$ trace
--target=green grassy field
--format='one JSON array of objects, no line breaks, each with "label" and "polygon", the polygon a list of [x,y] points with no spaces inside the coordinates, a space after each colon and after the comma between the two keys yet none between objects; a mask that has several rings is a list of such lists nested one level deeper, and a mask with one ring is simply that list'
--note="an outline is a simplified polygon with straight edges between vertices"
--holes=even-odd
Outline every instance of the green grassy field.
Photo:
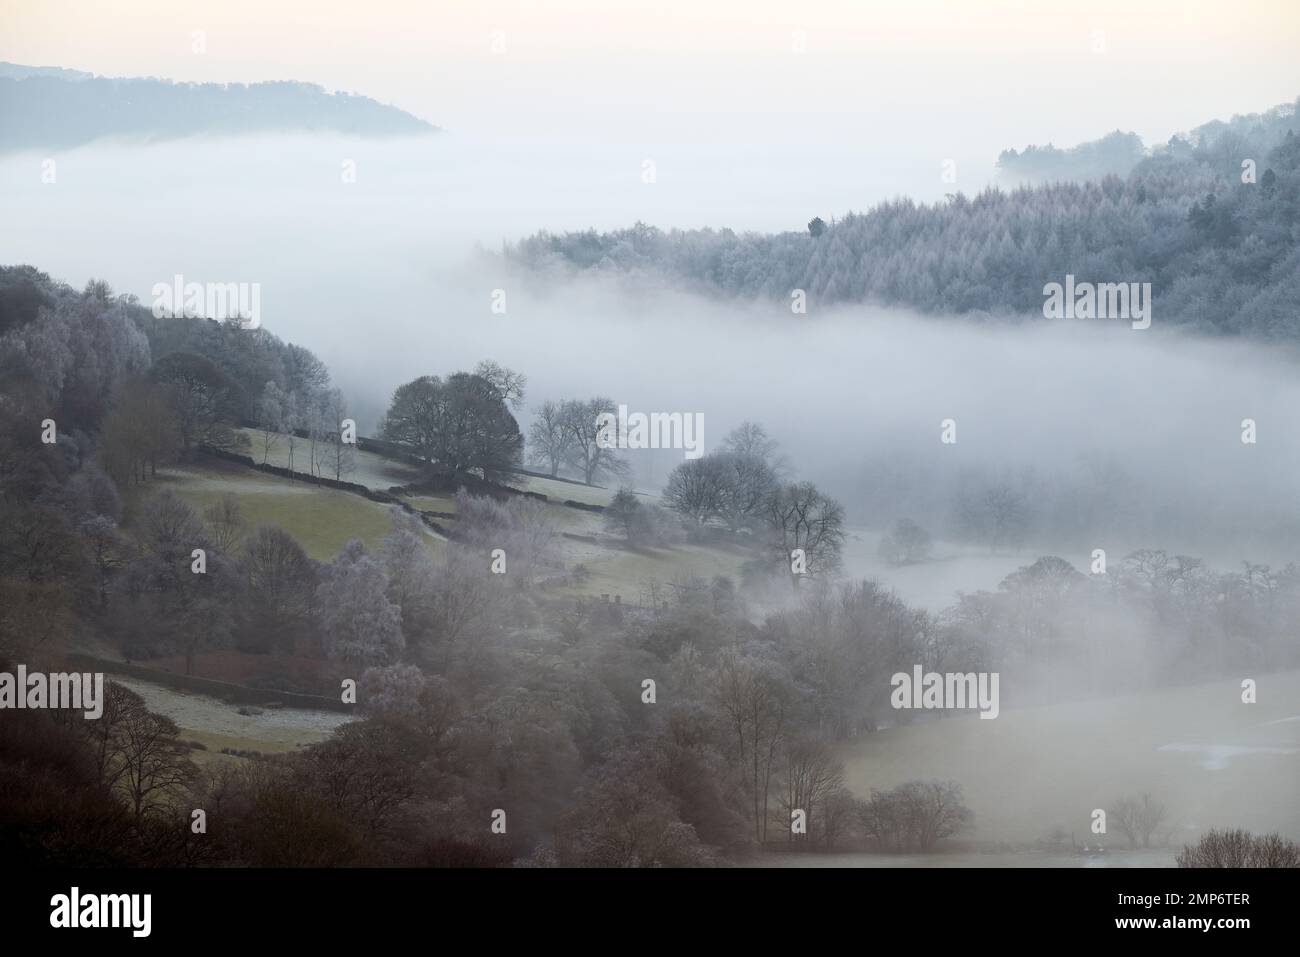
[{"label": "green grassy field", "polygon": [[[278,526],[292,534],[315,560],[329,561],[349,539],[359,539],[373,550],[392,529],[388,507],[353,494],[268,475],[232,463],[211,463],[161,470],[157,487],[169,487],[201,511],[229,492],[237,496],[247,533],[262,525]],[[747,555],[742,550],[681,544],[669,547],[637,550],[628,549],[615,537],[605,534],[601,515],[566,506],[551,500],[545,509],[557,533],[557,552],[566,572],[581,563],[590,573],[586,581],[559,589],[563,593],[585,595],[622,595],[625,601],[637,601],[652,585],[679,582],[695,576],[709,580],[720,574],[736,578]],[[405,500],[419,510],[455,513],[454,499],[448,495],[410,495]],[[444,541],[430,531],[427,544],[437,553]],[[589,500],[607,493],[597,489],[586,489]],[[580,540],[564,537],[565,532],[595,540]]]},{"label": "green grassy field", "polygon": [[[352,455],[353,468],[342,476],[343,480],[360,484],[373,489],[382,490],[416,481],[419,473],[414,467],[354,448]],[[257,429],[240,429],[249,439],[252,447],[244,452],[258,462],[282,468],[289,468],[289,445],[287,435],[276,434],[268,454],[264,455],[263,434]],[[297,438],[294,445],[294,471],[307,475],[311,474],[311,453],[309,440]],[[320,467],[322,474],[328,478],[333,478],[333,473],[327,464]],[[326,455],[329,450],[317,447],[321,455]]]},{"label": "green grassy field", "polygon": [[458,510],[453,496],[449,494],[443,495],[420,494],[404,496],[405,500],[418,510],[449,513],[455,514]]},{"label": "green grassy field", "polygon": [[[968,805],[976,814],[975,840],[1016,842],[1037,841],[1058,825],[1075,834],[1080,844],[1097,840],[1089,831],[1092,809],[1109,807],[1121,796],[1145,791],[1168,807],[1168,820],[1159,833],[1176,845],[1210,827],[1238,826],[1257,831],[1277,830],[1300,840],[1300,671],[1258,676],[1259,703],[1242,704],[1239,681],[1158,690],[1097,701],[1002,711],[998,718],[984,721],[973,716],[910,724],[863,736],[843,747],[847,784],[860,796],[916,778],[953,779],[963,785]],[[1107,843],[1114,847],[1128,842],[1112,828]]]},{"label": "green grassy field", "polygon": [[333,559],[348,540],[359,539],[369,548],[376,548],[393,527],[388,507],[358,495],[279,478],[238,466],[225,466],[218,467],[199,466],[161,470],[158,487],[168,487],[200,510],[218,501],[227,493],[236,494],[247,534],[264,525],[281,527],[300,542],[310,557],[323,561]]},{"label": "green grassy field", "polygon": [[569,500],[591,505],[607,505],[617,490],[577,484],[532,476],[516,476],[514,486],[523,490],[547,495],[549,501],[559,504]]}]

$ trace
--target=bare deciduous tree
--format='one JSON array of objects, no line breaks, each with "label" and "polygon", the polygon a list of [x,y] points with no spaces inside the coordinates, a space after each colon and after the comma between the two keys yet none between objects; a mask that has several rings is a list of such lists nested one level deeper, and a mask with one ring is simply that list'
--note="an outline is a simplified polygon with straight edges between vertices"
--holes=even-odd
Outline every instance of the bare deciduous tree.
[{"label": "bare deciduous tree", "polygon": [[797,835],[791,828],[790,842],[809,842],[813,825],[821,826],[819,816],[824,804],[830,796],[843,786],[843,765],[835,759],[831,748],[823,741],[813,738],[800,738],[787,742],[784,750],[781,778],[784,785],[781,807],[786,814],[786,823],[794,811],[801,810],[805,813],[809,830]]},{"label": "bare deciduous tree", "polygon": [[718,515],[733,532],[751,528],[762,519],[765,507],[778,486],[777,474],[765,458],[757,454],[744,452],[725,452],[717,455],[723,477],[723,491]]},{"label": "bare deciduous tree", "polygon": [[485,360],[478,363],[474,369],[474,374],[488,382],[496,391],[500,399],[516,411],[522,404],[528,377],[505,367],[491,360]]},{"label": "bare deciduous tree", "polygon": [[[808,575],[817,576],[832,571],[839,566],[841,551],[845,535],[843,527],[844,513],[840,503],[822,493],[810,481],[784,485],[768,499],[766,511],[768,524],[773,534],[772,545],[780,561],[789,567],[793,550],[802,550]],[[792,581],[797,586],[800,575],[791,574]]]},{"label": "bare deciduous tree", "polygon": [[604,397],[597,397],[584,401],[574,400],[566,401],[560,409],[565,430],[570,440],[570,451],[571,463],[581,472],[586,483],[591,484],[604,477],[617,477],[627,474],[629,470],[627,463],[618,457],[614,448],[605,447],[605,443],[600,440],[599,418],[603,414],[616,412],[614,400]]},{"label": "bare deciduous tree", "polygon": [[1123,797],[1115,802],[1110,817],[1118,830],[1128,838],[1131,847],[1141,840],[1143,847],[1150,847],[1151,836],[1166,818],[1166,807],[1154,801],[1149,794],[1144,793],[1140,797],[1132,796]]},{"label": "bare deciduous tree", "polygon": [[956,782],[911,781],[888,791],[873,790],[870,800],[861,805],[861,821],[864,831],[876,840],[882,849],[896,852],[932,850],[938,840],[955,835],[967,827],[973,819],[973,814],[962,802],[962,789]]},{"label": "bare deciduous tree", "polygon": [[108,755],[105,763],[107,784],[124,792],[137,822],[152,813],[165,813],[173,809],[176,801],[183,795],[195,777],[196,770],[178,739],[178,727],[170,718],[150,712],[138,697],[118,699],[114,721],[106,736]]},{"label": "bare deciduous tree", "polygon": [[156,474],[158,463],[165,463],[180,451],[181,435],[179,419],[170,407],[164,388],[156,383],[140,379],[124,383],[116,403],[104,420],[102,453],[104,469],[120,483],[132,482],[139,483]]},{"label": "bare deciduous tree", "polygon": [[783,675],[770,663],[743,655],[733,650],[722,654],[718,670],[718,700],[732,733],[736,757],[744,771],[751,796],[755,840],[761,843],[766,841],[771,783],[780,746],[785,739],[791,704],[790,688]]},{"label": "bare deciduous tree", "polygon": [[789,470],[788,460],[779,451],[779,443],[770,437],[763,425],[750,421],[744,421],[724,438],[720,447],[722,451],[755,458],[765,463],[778,479],[785,476]]},{"label": "bare deciduous tree", "polygon": [[243,565],[247,582],[249,599],[247,609],[255,633],[265,636],[265,643],[275,650],[290,651],[296,639],[304,634],[311,617],[316,580],[316,574],[312,563],[299,543],[280,527],[259,527],[245,543]]},{"label": "bare deciduous tree", "polygon": [[281,433],[285,431],[285,407],[287,396],[274,381],[268,381],[257,405],[257,421],[260,437],[263,464],[267,464],[270,451],[279,444]]},{"label": "bare deciduous tree", "polygon": [[324,403],[324,414],[327,424],[326,439],[329,444],[326,462],[326,466],[336,481],[342,481],[344,476],[351,473],[356,467],[356,448],[353,443],[344,441],[343,422],[348,416],[348,406],[343,391],[336,388],[326,392]]},{"label": "bare deciduous tree", "polygon": [[573,449],[573,435],[567,427],[563,405],[548,399],[538,408],[530,428],[528,439],[530,461],[548,469],[550,476],[557,476],[560,468],[571,460]]},{"label": "bare deciduous tree", "polygon": [[225,493],[218,501],[204,509],[203,515],[206,522],[210,541],[222,553],[231,554],[242,535],[243,523],[238,497],[231,493]]},{"label": "bare deciduous tree", "polygon": [[674,469],[670,475],[663,492],[663,499],[667,506],[699,524],[703,524],[720,515],[726,506],[728,474],[721,457],[711,455],[685,461]]}]

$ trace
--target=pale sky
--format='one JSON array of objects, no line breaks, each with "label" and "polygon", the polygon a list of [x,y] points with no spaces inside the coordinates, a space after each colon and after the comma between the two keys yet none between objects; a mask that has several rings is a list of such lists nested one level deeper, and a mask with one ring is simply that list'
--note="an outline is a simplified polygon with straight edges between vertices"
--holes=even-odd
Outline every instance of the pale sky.
[{"label": "pale sky", "polygon": [[[1300,3],[1295,0],[661,0],[347,0],[125,0],[109,3],[68,0],[0,0],[0,59],[26,64],[62,66],[109,75],[154,75],[196,81],[306,80],[392,102],[446,128],[488,137],[551,135],[610,142],[854,142],[896,137],[924,139],[940,156],[982,154],[1037,141],[1068,145],[1119,128],[1135,130],[1150,142],[1209,119],[1264,109],[1300,95]],[[206,51],[193,53],[194,31],[203,31]]]}]

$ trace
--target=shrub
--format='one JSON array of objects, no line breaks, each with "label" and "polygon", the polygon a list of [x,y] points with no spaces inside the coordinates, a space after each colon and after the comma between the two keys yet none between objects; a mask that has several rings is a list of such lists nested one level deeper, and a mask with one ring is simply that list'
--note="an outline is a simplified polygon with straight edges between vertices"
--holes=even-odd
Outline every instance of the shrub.
[{"label": "shrub", "polygon": [[876,840],[882,850],[900,852],[932,850],[938,841],[956,834],[968,827],[974,815],[962,802],[961,786],[955,782],[925,781],[911,781],[888,791],[873,790],[870,800],[860,805],[859,816],[864,831]]},{"label": "shrub", "polygon": [[1300,845],[1275,833],[1256,836],[1243,829],[1222,830],[1212,829],[1201,837],[1197,844],[1185,846],[1177,857],[1177,867],[1185,868],[1300,868]]}]

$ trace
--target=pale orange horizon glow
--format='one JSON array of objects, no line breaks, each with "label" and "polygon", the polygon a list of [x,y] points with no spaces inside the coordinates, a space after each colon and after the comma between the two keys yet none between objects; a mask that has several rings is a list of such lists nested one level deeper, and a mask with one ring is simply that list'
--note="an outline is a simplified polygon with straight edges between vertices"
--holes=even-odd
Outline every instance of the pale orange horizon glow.
[{"label": "pale orange horizon glow", "polygon": [[[974,106],[984,117],[1018,115],[1017,127],[995,132],[998,142],[1079,140],[1120,126],[1153,138],[1220,116],[1266,108],[1300,93],[1300,5],[1292,0],[1062,0],[911,0],[907,3],[840,0],[485,0],[441,0],[322,4],[314,0],[138,0],[109,4],[54,0],[0,0],[0,60],[122,76],[154,75],[189,81],[305,80],[391,102],[447,128],[469,130],[595,128],[610,135],[648,130],[661,137],[688,137],[713,125],[709,117],[821,117],[868,122],[897,110],[959,124]],[[192,52],[193,31],[203,31],[205,53]]]}]

